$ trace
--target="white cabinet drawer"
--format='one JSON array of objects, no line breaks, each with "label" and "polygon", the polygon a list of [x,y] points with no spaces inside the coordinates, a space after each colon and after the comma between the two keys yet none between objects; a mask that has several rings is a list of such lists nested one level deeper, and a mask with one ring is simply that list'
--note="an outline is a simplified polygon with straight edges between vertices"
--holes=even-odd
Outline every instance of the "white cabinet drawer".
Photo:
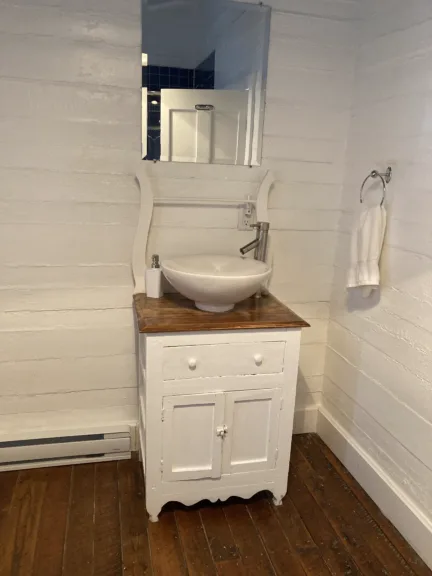
[{"label": "white cabinet drawer", "polygon": [[281,373],[283,371],[285,342],[269,342],[217,344],[190,346],[167,347],[163,349],[163,377],[164,381],[208,377],[232,376]]}]

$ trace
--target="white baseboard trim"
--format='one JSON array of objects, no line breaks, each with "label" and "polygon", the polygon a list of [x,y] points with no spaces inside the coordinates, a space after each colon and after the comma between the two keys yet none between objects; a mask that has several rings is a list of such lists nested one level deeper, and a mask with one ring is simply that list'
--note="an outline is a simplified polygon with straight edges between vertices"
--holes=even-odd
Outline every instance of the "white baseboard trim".
[{"label": "white baseboard trim", "polygon": [[295,411],[294,418],[293,434],[309,433],[316,432],[317,428],[318,405],[312,405]]},{"label": "white baseboard trim", "polygon": [[317,433],[346,467],[383,512],[428,565],[432,569],[432,523],[418,507],[378,464],[358,443],[345,428],[341,427],[338,423],[324,407],[320,406],[317,415]]}]

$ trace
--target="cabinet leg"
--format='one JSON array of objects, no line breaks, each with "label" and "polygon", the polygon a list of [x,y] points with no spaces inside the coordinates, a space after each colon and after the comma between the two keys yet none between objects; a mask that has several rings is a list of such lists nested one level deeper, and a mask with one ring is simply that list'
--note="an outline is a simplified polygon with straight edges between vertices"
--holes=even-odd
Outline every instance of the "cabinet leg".
[{"label": "cabinet leg", "polygon": [[158,521],[158,517],[161,511],[161,506],[157,500],[155,499],[149,498],[146,503],[146,507],[149,517],[150,522],[154,523]]},{"label": "cabinet leg", "polygon": [[273,504],[276,506],[280,506],[282,505],[282,501],[284,496],[284,494],[273,494]]}]

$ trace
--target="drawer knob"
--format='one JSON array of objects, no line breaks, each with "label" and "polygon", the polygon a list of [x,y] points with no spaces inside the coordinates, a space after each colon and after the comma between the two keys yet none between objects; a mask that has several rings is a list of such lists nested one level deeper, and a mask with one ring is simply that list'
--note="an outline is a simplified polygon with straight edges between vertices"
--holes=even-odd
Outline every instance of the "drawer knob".
[{"label": "drawer knob", "polygon": [[254,355],[254,360],[256,365],[258,366],[262,365],[263,359],[263,358],[262,354],[258,353]]},{"label": "drawer knob", "polygon": [[188,361],[188,365],[190,370],[195,370],[197,366],[197,360],[194,358],[190,358]]}]

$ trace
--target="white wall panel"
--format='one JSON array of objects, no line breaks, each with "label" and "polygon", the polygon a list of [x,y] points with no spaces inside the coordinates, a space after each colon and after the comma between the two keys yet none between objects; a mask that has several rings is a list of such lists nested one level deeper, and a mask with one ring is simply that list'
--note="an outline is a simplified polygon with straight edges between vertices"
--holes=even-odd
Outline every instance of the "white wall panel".
[{"label": "white wall panel", "polygon": [[[340,207],[342,186],[337,184],[325,184],[303,181],[294,181],[286,183],[280,182],[275,182],[270,196],[269,203],[270,208],[278,209],[301,210],[309,209],[316,212],[315,216],[320,217],[323,211],[339,211]],[[303,178],[310,173],[309,167],[303,167]],[[275,209],[275,216],[277,212]]]},{"label": "white wall panel", "polygon": [[353,43],[350,47],[330,46],[320,42],[319,39],[312,41],[286,36],[279,36],[276,34],[271,37],[271,47],[275,53],[274,57],[270,63],[269,70],[271,70],[275,67],[289,68],[293,67],[307,70],[336,72],[348,74],[352,73],[352,64],[355,53]]},{"label": "white wall panel", "polygon": [[[327,358],[327,371],[326,375],[333,382],[344,382],[344,393],[360,406],[396,439],[401,443],[414,455],[428,467],[432,470],[432,453],[428,442],[419,442],[419,438],[429,438],[432,433],[432,423],[419,416],[417,412],[402,402],[386,389],[375,382],[362,371],[358,371],[358,366],[350,364],[341,356],[330,349]],[[405,425],[402,429],[400,425],[402,421]]]},{"label": "white wall panel", "polygon": [[272,171],[276,179],[285,182],[296,182],[316,184],[341,184],[343,179],[343,162],[337,163],[324,163],[301,161],[294,161],[277,159],[264,157],[263,162],[263,166]]},{"label": "white wall panel", "polygon": [[34,143],[24,140],[12,147],[0,140],[0,167],[18,169],[28,169],[67,172],[75,172],[105,174],[131,174],[134,169],[139,158],[138,150],[111,148],[100,146],[86,146],[85,144],[70,146],[67,139],[67,133],[65,133],[62,142],[46,142],[41,148]]},{"label": "white wall panel", "polygon": [[92,122],[122,122],[139,126],[139,120],[131,116],[131,109],[135,109],[141,105],[141,95],[135,87],[131,89],[99,86],[77,86],[73,84],[61,83],[51,83],[39,80],[8,78],[0,78],[0,117],[11,118],[27,118],[69,121],[74,120]]},{"label": "white wall panel", "polygon": [[129,305],[123,309],[119,307],[113,310],[98,309],[94,305],[92,310],[87,310],[68,308],[65,306],[59,311],[52,310],[40,311],[25,311],[23,306],[18,312],[0,314],[0,332],[19,331],[24,331],[28,330],[30,325],[32,330],[42,330],[49,329],[55,326],[63,328],[80,328],[84,322],[88,321],[89,324],[93,326],[104,327],[108,329],[120,326],[130,326],[133,322],[133,313]]},{"label": "white wall panel", "polygon": [[[4,309],[12,310],[15,305],[20,306],[20,294],[26,296],[34,290],[56,287],[59,294],[59,288],[79,295],[74,289],[78,287],[82,290],[82,294],[87,298],[96,294],[98,298],[112,290],[116,294],[123,291],[124,287],[129,288],[132,284],[130,265],[125,263],[112,264],[68,265],[11,264],[0,265],[0,277],[2,281],[2,299]],[[7,287],[13,287],[15,291],[6,293]],[[12,307],[5,300],[14,303]],[[25,292],[20,292],[17,288],[22,288]],[[43,297],[40,291],[38,298]],[[50,301],[50,295],[45,299]],[[83,302],[81,296],[78,301]],[[33,286],[37,288],[27,288]]]},{"label": "white wall panel", "polygon": [[348,111],[351,100],[351,75],[338,72],[323,70],[315,70],[293,67],[289,70],[285,67],[273,65],[268,72],[268,103],[276,102],[280,105],[284,102],[292,106],[306,105],[312,108],[334,113]]},{"label": "white wall panel", "polygon": [[33,395],[3,396],[0,403],[0,414],[24,414],[36,412],[51,412],[64,409],[65,405],[70,410],[75,410],[84,409],[91,405],[100,408],[116,406],[125,406],[129,405],[134,406],[136,403],[136,386],[129,388],[124,388],[119,390],[113,389],[109,389],[93,391],[76,391],[65,393],[43,394]]},{"label": "white wall panel", "polygon": [[130,226],[135,227],[137,223],[137,207],[135,203],[127,204],[121,204],[73,202],[47,202],[13,201],[0,202],[0,223],[23,224],[49,224],[53,222],[60,224],[101,224]]},{"label": "white wall panel", "polygon": [[385,382],[387,390],[425,419],[431,420],[432,403],[428,382],[423,380],[420,376],[406,369],[400,357],[391,357],[385,354],[365,340],[345,329],[335,322],[331,322],[329,328],[329,347],[333,349],[349,362],[360,370],[362,366],[367,366],[366,375],[376,382]]},{"label": "white wall panel", "polygon": [[325,346],[320,344],[307,344],[301,347],[299,371],[304,377],[319,376],[323,374],[324,370],[325,351]]},{"label": "white wall panel", "polygon": [[129,261],[134,233],[134,226],[127,227],[98,225],[90,226],[85,224],[71,225],[53,223],[48,225],[29,224],[25,228],[12,224],[3,224],[0,231],[0,260],[5,263],[12,264],[47,264],[62,265],[69,264],[122,263]]},{"label": "white wall panel", "polygon": [[316,209],[306,210],[297,210],[293,209],[287,210],[280,209],[270,210],[270,219],[272,223],[272,230],[284,230],[288,228],[295,231],[334,231],[337,226],[339,219],[339,212],[335,210],[320,210]]},{"label": "white wall panel", "polygon": [[316,392],[308,393],[298,390],[296,396],[296,412],[302,411],[306,411],[312,409],[317,409],[321,402],[321,398],[322,394],[321,392]]},{"label": "white wall panel", "polygon": [[29,145],[48,146],[60,141],[67,135],[68,145],[78,147],[85,141],[88,147],[102,147],[120,149],[136,149],[139,142],[139,134],[140,130],[138,124],[128,124],[124,121],[116,122],[111,121],[106,123],[94,121],[64,120],[53,120],[46,118],[0,118],[0,140],[19,147],[21,142],[26,141]]},{"label": "white wall panel", "polygon": [[298,314],[303,317],[307,320],[314,319],[323,319],[328,320],[330,312],[329,309],[329,302],[310,302],[308,303],[297,303],[293,306],[293,310]]},{"label": "white wall panel", "polygon": [[87,12],[91,14],[103,14],[140,16],[140,5],[134,0],[123,0],[120,6],[117,0],[74,0],[73,4],[68,0],[4,0],[4,4],[8,5],[46,7],[59,7],[65,10],[70,10],[73,12]]},{"label": "white wall panel", "polygon": [[71,329],[53,328],[41,331],[28,329],[20,331],[0,332],[0,362],[59,358],[70,358],[94,356],[103,356],[133,354],[135,350],[134,336],[132,326],[111,328],[93,328],[83,325],[79,328]]},{"label": "white wall panel", "polygon": [[82,433],[102,433],[117,432],[120,428],[129,433],[130,427],[135,424],[138,416],[137,411],[137,405],[129,405],[99,408],[94,407],[75,410],[54,410],[50,412],[39,412],[27,413],[24,420],[20,414],[4,414],[0,420],[0,435],[1,441],[9,441],[13,438],[19,440],[43,438],[49,435],[65,436]]},{"label": "white wall panel", "polygon": [[286,104],[279,104],[276,102],[266,109],[265,131],[265,135],[291,137],[326,139],[344,141],[348,128],[350,117],[348,112],[343,112],[328,110],[324,108],[311,108],[304,105],[291,106],[287,107]]},{"label": "white wall panel", "polygon": [[395,442],[393,437],[375,420],[355,402],[351,401],[345,393],[325,378],[324,389],[322,400],[324,408],[355,438],[370,457],[377,461],[380,465],[398,485],[404,486],[404,490],[410,500],[420,502],[422,507],[431,506],[431,471],[399,443]]},{"label": "white wall panel", "polygon": [[[353,37],[357,28],[351,26],[347,26],[346,23],[335,19],[322,17],[318,16],[314,17],[299,13],[289,12],[285,14],[279,12],[277,16],[271,20],[271,34],[277,37],[281,36],[289,38],[299,38],[313,42],[322,46],[332,46],[345,47],[351,50],[354,48]],[[317,8],[325,6],[323,3],[317,4]]]},{"label": "white wall panel", "polygon": [[2,384],[2,396],[24,396],[31,395],[36,391],[40,394],[68,392],[74,392],[78,390],[105,390],[119,388],[133,388],[136,383],[136,377],[133,355],[117,355],[113,356],[70,358],[62,358],[13,362],[0,362],[0,377]]},{"label": "white wall panel", "polygon": [[[55,164],[45,170],[24,166],[20,168],[9,168],[0,166],[0,175],[2,183],[0,190],[0,200],[29,201],[41,202],[52,201],[64,201],[71,202],[80,201],[90,203],[134,203],[139,204],[139,190],[132,174],[113,174],[108,172],[111,168],[110,164],[104,164],[105,173],[83,173],[59,170],[59,166]],[[20,154],[20,145],[15,153]]]},{"label": "white wall panel", "polygon": [[289,138],[282,136],[269,136],[264,140],[263,151],[263,155],[268,158],[281,159],[285,159],[293,161],[307,161],[331,164],[342,159],[343,143],[333,140],[317,139]]},{"label": "white wall panel", "polygon": [[340,20],[354,20],[362,15],[361,4],[358,0],[327,0],[324,2],[317,0],[269,0],[268,4],[277,12],[298,13],[310,16],[315,16]]},{"label": "white wall panel", "polygon": [[11,312],[28,311],[32,312],[45,311],[74,310],[95,310],[130,309],[130,303],[131,281],[122,286],[108,286],[79,288],[61,287],[55,288],[40,286],[36,289],[22,288],[4,289],[0,291],[0,312]]},{"label": "white wall panel", "polygon": [[74,4],[75,11],[64,10],[68,6],[59,7],[39,5],[35,6],[5,5],[0,6],[0,32],[12,32],[17,35],[35,36],[49,36],[78,41],[97,42],[105,42],[112,45],[136,47],[140,42],[140,31],[136,24],[136,15],[118,14],[108,12],[95,14],[88,11],[79,12],[76,8],[76,2]]}]

